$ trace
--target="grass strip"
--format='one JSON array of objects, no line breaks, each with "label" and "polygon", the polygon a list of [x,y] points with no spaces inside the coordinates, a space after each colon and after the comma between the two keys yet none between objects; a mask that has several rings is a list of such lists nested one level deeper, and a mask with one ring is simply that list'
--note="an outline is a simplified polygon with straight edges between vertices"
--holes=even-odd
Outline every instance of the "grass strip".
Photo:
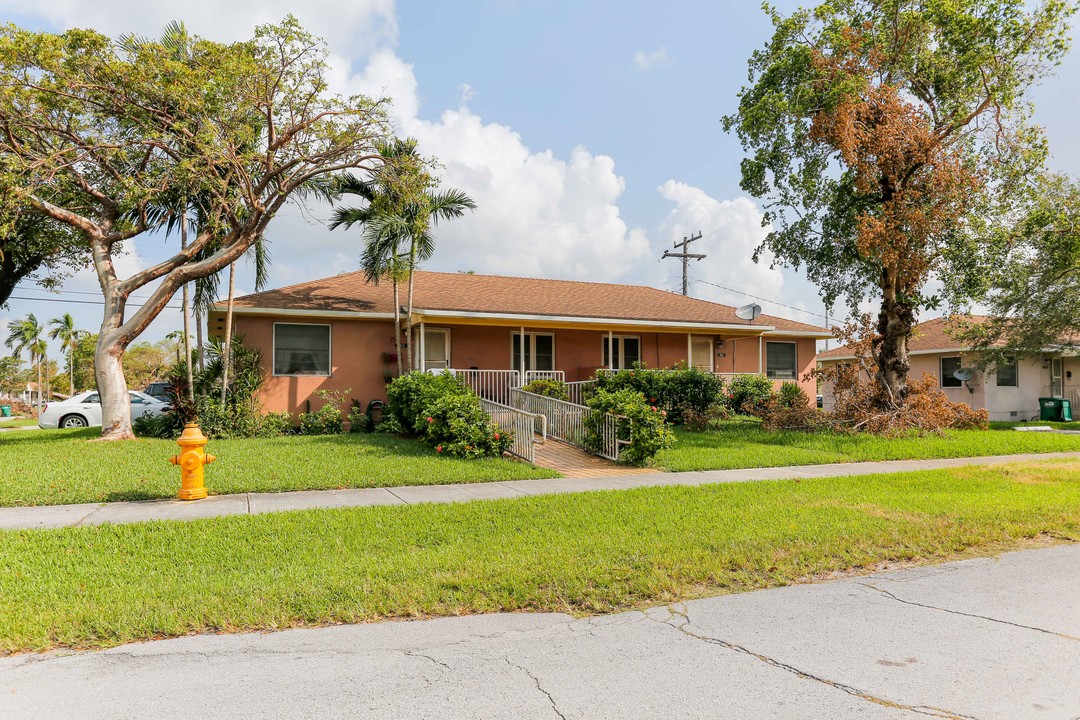
[{"label": "grass strip", "polygon": [[846,435],[831,433],[809,433],[794,431],[764,431],[758,422],[728,422],[713,430],[695,433],[677,427],[675,447],[659,452],[653,464],[668,471],[689,471],[806,465],[844,462],[971,457],[994,455],[1080,451],[1080,435],[1019,432],[1002,423],[987,430],[948,431],[938,434],[887,438],[868,434]]},{"label": "grass strip", "polygon": [[0,533],[0,652],[66,647],[85,648],[192,633],[271,629],[322,624],[522,610],[591,613],[788,584],[825,573],[872,567],[880,563],[930,562],[1017,546],[1030,538],[1080,539],[1080,462],[1045,462],[842,478],[612,491],[457,504],[321,510],[200,520]]},{"label": "grass strip", "polygon": [[[206,483],[212,494],[463,483],[559,476],[556,472],[507,459],[468,460],[440,457],[433,450],[416,441],[378,434],[350,434],[323,436],[290,436],[267,439],[212,440],[207,449],[219,459],[206,469]],[[178,470],[167,461],[179,451],[173,440],[145,439],[117,442],[87,442],[100,435],[98,429],[0,433],[0,506],[46,505],[175,497],[179,482]]]}]

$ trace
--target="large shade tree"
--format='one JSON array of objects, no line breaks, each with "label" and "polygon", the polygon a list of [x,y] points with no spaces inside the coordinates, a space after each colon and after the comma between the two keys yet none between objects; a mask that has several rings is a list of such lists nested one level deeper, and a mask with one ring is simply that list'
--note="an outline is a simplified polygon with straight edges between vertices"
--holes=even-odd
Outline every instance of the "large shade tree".
[{"label": "large shade tree", "polygon": [[990,311],[986,321],[965,323],[957,335],[966,343],[985,352],[979,354],[983,362],[990,363],[1012,356],[1037,354],[1048,348],[1080,350],[1080,182],[1065,176],[1052,175],[1042,178],[1012,221],[995,228],[999,238],[981,258],[979,268],[986,285],[977,299]]},{"label": "large shade tree", "polygon": [[[326,46],[289,18],[280,24],[260,26],[251,41],[227,44],[192,38],[189,53],[181,57],[157,41],[119,42],[87,29],[57,34],[32,32],[9,25],[0,30],[0,182],[3,195],[78,230],[102,288],[105,306],[95,354],[96,379],[102,402],[104,438],[133,437],[122,363],[124,349],[145,329],[183,284],[218,272],[243,255],[264,233],[268,223],[299,188],[317,178],[344,171],[369,172],[380,163],[376,145],[390,136],[382,104],[360,96],[343,98],[329,92]],[[175,206],[178,198],[199,199],[202,222],[185,245],[164,259],[124,279],[117,274],[115,256],[134,238],[160,229],[176,216],[159,210]],[[143,287],[149,296],[140,308],[128,313],[128,298]]]},{"label": "large shade tree", "polygon": [[978,246],[990,240],[988,220],[1005,211],[1029,174],[1041,166],[1046,152],[1041,132],[1026,122],[1030,110],[1024,93],[1057,64],[1068,48],[1068,20],[1074,5],[1056,0],[839,0],[786,16],[767,7],[774,26],[773,38],[749,59],[750,85],[741,91],[738,113],[724,119],[726,128],[737,133],[748,156],[742,161],[742,188],[765,203],[766,238],[755,257],[768,252],[778,264],[804,268],[830,306],[843,298],[856,315],[860,304],[872,297],[879,305],[872,349],[882,405],[897,407],[907,395],[908,341],[920,310],[941,301],[924,290],[932,276],[942,280],[954,303],[972,290],[971,258]]}]

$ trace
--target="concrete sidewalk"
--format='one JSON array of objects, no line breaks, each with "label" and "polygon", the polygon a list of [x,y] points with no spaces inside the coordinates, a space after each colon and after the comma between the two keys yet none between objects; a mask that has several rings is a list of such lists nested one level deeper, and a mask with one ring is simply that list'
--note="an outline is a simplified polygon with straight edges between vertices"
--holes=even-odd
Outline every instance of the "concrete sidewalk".
[{"label": "concrete sidewalk", "polygon": [[992,465],[1017,462],[1059,459],[1080,460],[1080,452],[1070,452],[924,460],[909,460],[673,473],[660,472],[606,477],[537,479],[484,483],[269,493],[254,493],[212,496],[201,501],[157,500],[87,504],[0,508],[0,529],[33,529],[166,520],[183,520],[307,509],[456,502],[513,498],[550,494],[676,485],[687,486],[720,483],[850,476],[947,468],[970,465]]},{"label": "concrete sidewalk", "polygon": [[716,597],[640,611],[578,619],[558,614],[499,614],[408,622],[389,622],[238,635],[203,635],[127,645],[100,652],[29,654],[0,659],[0,718],[107,720],[132,718],[253,720],[261,718],[407,720],[417,719],[666,720],[670,718],[744,720],[914,720],[928,717],[961,720],[1075,720],[1080,711],[1080,548],[1076,544],[834,581]]}]

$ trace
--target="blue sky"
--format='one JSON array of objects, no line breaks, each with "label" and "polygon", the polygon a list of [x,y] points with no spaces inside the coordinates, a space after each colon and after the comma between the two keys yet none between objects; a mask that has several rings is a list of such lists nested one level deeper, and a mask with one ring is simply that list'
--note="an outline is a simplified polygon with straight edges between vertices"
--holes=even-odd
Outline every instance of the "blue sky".
[{"label": "blue sky", "polygon": [[[722,132],[721,117],[735,109],[737,89],[746,81],[746,57],[769,38],[769,24],[756,3],[672,2],[524,2],[493,0],[459,3],[311,0],[301,5],[284,0],[193,1],[182,4],[152,0],[0,0],[0,18],[37,28],[93,27],[112,35],[131,32],[153,35],[172,18],[184,21],[193,32],[222,41],[249,36],[254,25],[294,12],[306,26],[327,39],[340,89],[393,96],[400,131],[420,138],[422,150],[443,160],[445,184],[466,190],[479,201],[479,212],[442,230],[430,268],[638,283],[674,290],[679,284],[679,263],[658,259],[671,242],[700,229],[705,237],[694,248],[710,257],[691,267],[693,295],[736,305],[751,299],[721,286],[821,313],[817,291],[796,273],[753,264],[748,257],[762,236],[759,208],[738,189],[738,165],[742,155],[736,139]],[[355,236],[327,231],[320,222],[328,210],[289,208],[270,226],[273,287],[354,269],[359,251]],[[1073,53],[1056,76],[1034,91],[1036,121],[1046,126],[1057,170],[1074,171],[1080,161],[1080,146],[1072,127],[1080,113],[1080,58]],[[101,317],[97,305],[48,302],[44,299],[95,302],[96,279],[85,271],[72,278],[58,297],[25,283],[16,294],[41,300],[12,300],[0,313],[0,322],[32,311],[45,319],[70,309],[82,328],[96,329]],[[120,267],[129,273],[165,254],[161,237],[137,241]],[[766,312],[820,325],[824,318],[763,301]],[[144,336],[157,340],[179,325],[178,313],[167,311]],[[244,265],[238,282],[241,291],[252,291],[251,269]]]}]

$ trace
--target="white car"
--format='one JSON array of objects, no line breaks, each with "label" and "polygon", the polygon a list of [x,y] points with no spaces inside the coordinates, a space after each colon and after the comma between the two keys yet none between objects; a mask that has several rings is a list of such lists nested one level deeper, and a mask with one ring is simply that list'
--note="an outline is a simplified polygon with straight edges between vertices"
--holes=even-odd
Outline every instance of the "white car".
[{"label": "white car", "polygon": [[[77,394],[65,400],[47,403],[39,418],[38,426],[43,429],[95,427],[102,425],[102,413],[98,391],[89,391]],[[171,406],[142,392],[128,391],[131,398],[131,416],[133,420],[143,415],[154,413],[160,414]]]}]

